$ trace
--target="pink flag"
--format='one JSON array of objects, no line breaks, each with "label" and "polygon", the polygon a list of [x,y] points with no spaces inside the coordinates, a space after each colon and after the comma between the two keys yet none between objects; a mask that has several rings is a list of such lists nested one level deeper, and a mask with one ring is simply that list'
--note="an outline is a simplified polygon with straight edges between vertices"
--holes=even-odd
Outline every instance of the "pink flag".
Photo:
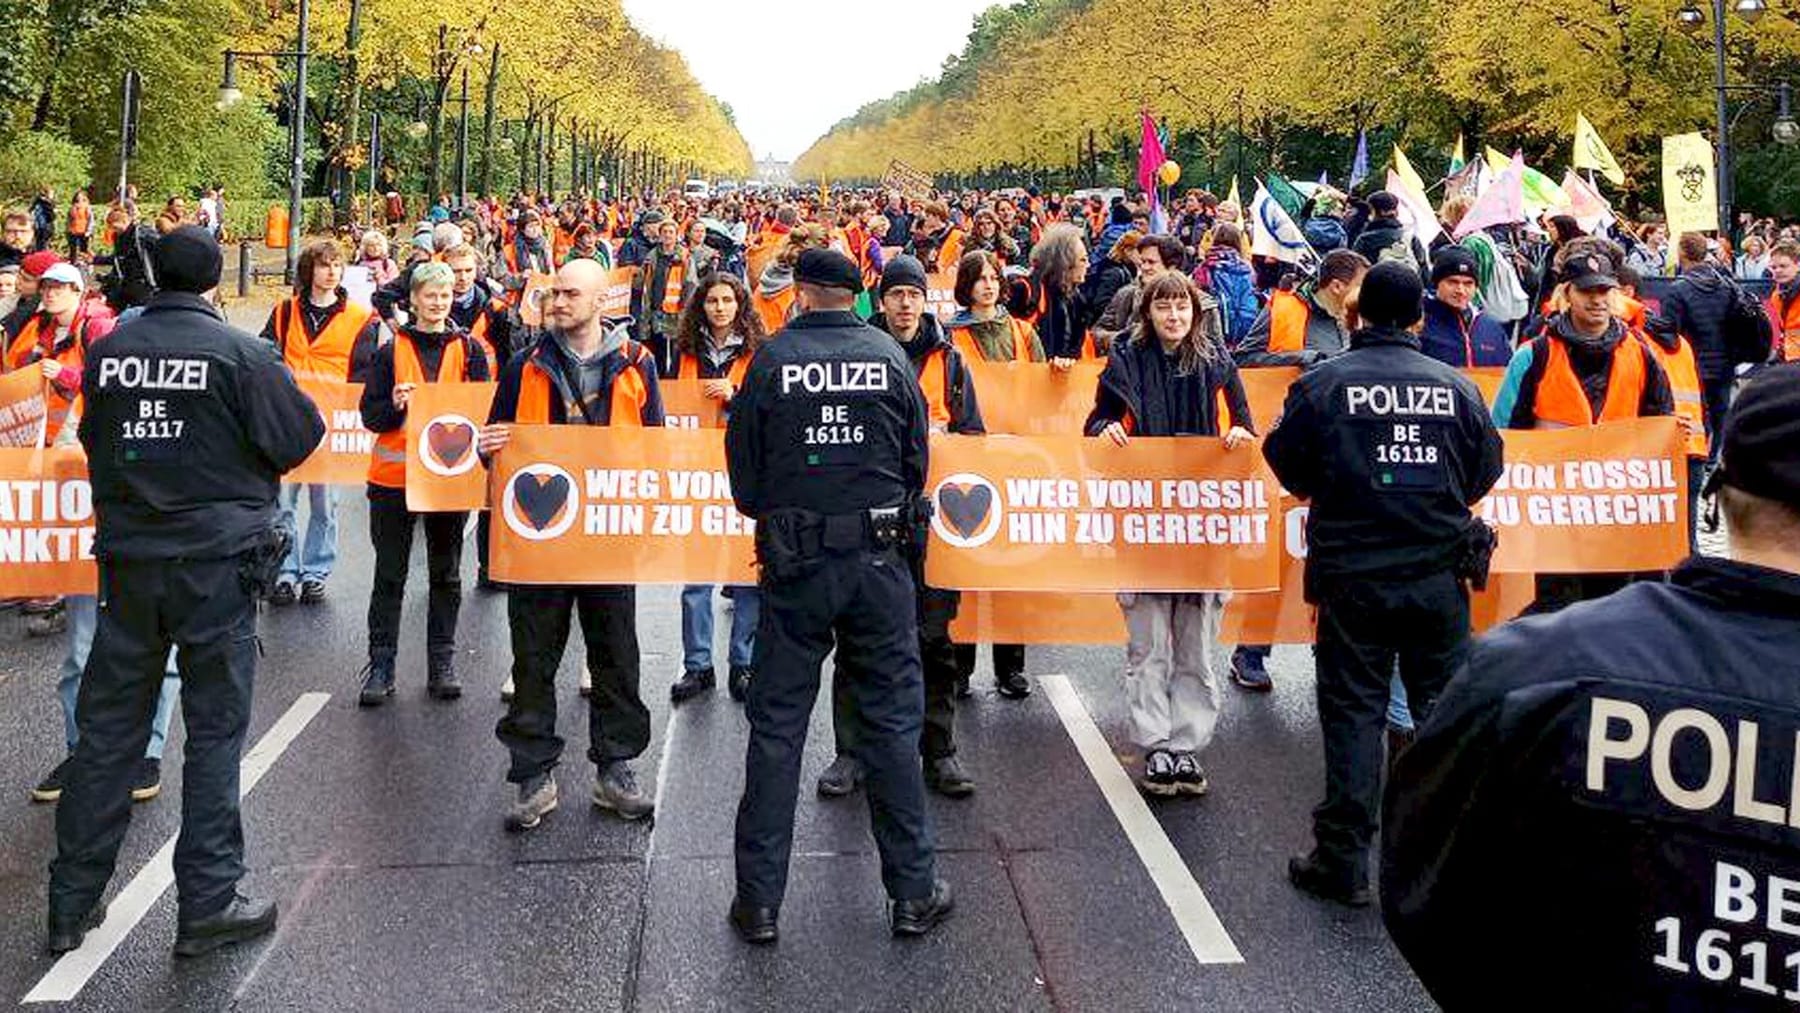
[{"label": "pink flag", "polygon": [[1166,154],[1154,121],[1147,110],[1141,114],[1141,128],[1142,132],[1137,180],[1141,189],[1147,193],[1155,193],[1157,182],[1157,172],[1166,159]]},{"label": "pink flag", "polygon": [[1525,222],[1523,191],[1524,164],[1521,155],[1516,152],[1511,162],[1492,184],[1483,191],[1455,229],[1452,237],[1458,240],[1469,234],[1493,226]]}]

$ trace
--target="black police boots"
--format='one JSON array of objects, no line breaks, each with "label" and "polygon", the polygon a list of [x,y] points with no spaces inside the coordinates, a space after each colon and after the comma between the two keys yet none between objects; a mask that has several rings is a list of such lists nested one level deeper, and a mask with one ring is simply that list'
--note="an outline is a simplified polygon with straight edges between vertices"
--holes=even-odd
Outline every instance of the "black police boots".
[{"label": "black police boots", "polygon": [[753,906],[734,898],[729,910],[729,921],[743,942],[755,945],[775,943],[778,938],[778,908]]},{"label": "black police boots", "polygon": [[199,956],[223,947],[256,938],[273,930],[277,920],[277,908],[273,901],[255,901],[235,893],[228,905],[213,916],[178,923],[174,954],[183,957]]},{"label": "black police boots", "polygon": [[1365,878],[1325,858],[1316,850],[1307,855],[1290,858],[1288,869],[1290,882],[1297,888],[1318,898],[1353,907],[1367,907],[1372,901],[1372,894]]},{"label": "black police boots", "polygon": [[394,693],[394,665],[392,661],[372,661],[363,670],[363,680],[358,699],[359,707],[375,707],[384,704]]},{"label": "black police boots", "polygon": [[103,903],[96,903],[84,917],[78,918],[59,917],[53,910],[48,921],[47,948],[51,954],[59,955],[79,948],[87,932],[99,926],[105,917],[107,906]]},{"label": "black police boots", "polygon": [[750,666],[730,665],[727,688],[730,698],[735,702],[744,703],[749,685],[754,675],[754,671]]},{"label": "black police boots", "polygon": [[925,935],[948,917],[955,907],[951,889],[942,879],[934,881],[931,896],[921,899],[897,900],[892,903],[890,924],[893,936],[914,937]]},{"label": "black police boots", "polygon": [[712,689],[716,683],[716,672],[711,667],[703,669],[687,669],[670,687],[671,702],[677,704]]},{"label": "black police boots", "polygon": [[454,656],[433,657],[428,663],[428,695],[435,700],[449,701],[460,698],[462,689],[454,668]]}]

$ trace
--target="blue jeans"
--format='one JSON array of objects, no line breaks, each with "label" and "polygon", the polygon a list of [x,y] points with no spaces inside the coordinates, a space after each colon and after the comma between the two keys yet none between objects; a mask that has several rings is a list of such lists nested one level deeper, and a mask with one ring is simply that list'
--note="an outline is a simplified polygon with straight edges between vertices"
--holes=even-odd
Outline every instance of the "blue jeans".
[{"label": "blue jeans", "polygon": [[1409,732],[1415,729],[1404,684],[1397,672],[1391,677],[1389,701],[1387,711],[1387,722],[1390,727]]},{"label": "blue jeans", "polygon": [[[330,576],[337,554],[337,493],[335,487],[315,484],[303,485],[282,485],[280,496],[280,524],[293,535],[293,546],[281,569],[280,580],[291,582],[312,579],[324,580]],[[303,490],[309,502],[309,516],[304,539],[297,532],[297,518],[299,503]]]},{"label": "blue jeans", "polygon": [[[68,652],[60,670],[58,690],[65,727],[65,743],[69,753],[73,754],[79,738],[76,721],[76,702],[82,677],[95,635],[97,623],[97,598],[91,595],[72,595],[65,598],[68,623]],[[173,709],[180,695],[180,685],[175,660],[175,652],[171,650],[153,721],[146,758],[161,760]]]},{"label": "blue jeans", "polygon": [[[713,670],[714,614],[712,585],[686,585],[681,592],[681,616],[684,656],[684,671]],[[734,603],[730,634],[729,661],[730,666],[751,666],[761,603],[758,589],[752,586],[732,586],[727,589]]]}]

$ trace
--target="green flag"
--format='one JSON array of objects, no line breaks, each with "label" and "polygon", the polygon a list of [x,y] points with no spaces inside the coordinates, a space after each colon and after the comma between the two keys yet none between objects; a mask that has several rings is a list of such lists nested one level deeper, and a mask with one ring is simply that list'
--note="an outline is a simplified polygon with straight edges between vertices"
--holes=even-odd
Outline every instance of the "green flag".
[{"label": "green flag", "polygon": [[1266,186],[1270,195],[1290,217],[1298,221],[1306,199],[1294,186],[1277,173],[1271,171],[1266,174]]}]

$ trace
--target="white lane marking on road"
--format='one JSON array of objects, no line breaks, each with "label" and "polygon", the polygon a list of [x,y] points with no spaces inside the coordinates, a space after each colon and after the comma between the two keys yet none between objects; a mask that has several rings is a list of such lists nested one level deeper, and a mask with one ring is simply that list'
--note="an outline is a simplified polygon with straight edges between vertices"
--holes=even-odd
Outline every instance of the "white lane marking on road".
[{"label": "white lane marking on road", "polygon": [[676,740],[676,731],[679,726],[679,717],[682,712],[681,707],[673,707],[665,729],[663,749],[658,764],[655,796],[653,800],[654,809],[649,837],[646,846],[645,856],[646,876],[651,861],[656,853],[657,832],[669,781],[670,766]]},{"label": "white lane marking on road", "polygon": [[[81,947],[62,956],[23,999],[22,1003],[63,1002],[72,1001],[174,881],[172,858],[176,838],[167,841],[109,904],[105,920],[87,935]],[[240,771],[240,798],[247,796],[283,753],[330,700],[330,693],[312,692],[302,694],[242,759]]]},{"label": "white lane marking on road", "polygon": [[1233,942],[1194,877],[1122,767],[1067,677],[1062,675],[1044,675],[1037,678],[1106,801],[1170,911],[1197,961],[1203,964],[1244,963],[1244,958]]}]

